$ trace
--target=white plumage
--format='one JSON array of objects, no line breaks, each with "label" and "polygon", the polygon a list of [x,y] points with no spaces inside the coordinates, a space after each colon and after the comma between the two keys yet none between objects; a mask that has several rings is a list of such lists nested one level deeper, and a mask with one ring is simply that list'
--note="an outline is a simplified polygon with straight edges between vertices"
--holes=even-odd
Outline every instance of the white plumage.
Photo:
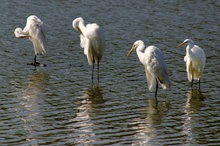
[{"label": "white plumage", "polygon": [[[93,69],[94,71],[94,64],[98,64],[98,72],[99,70],[99,64],[102,58],[103,53],[105,49],[106,44],[105,43],[105,35],[103,30],[95,23],[85,25],[85,24],[84,20],[80,17],[79,17],[74,20],[73,20],[72,24],[73,28],[79,32],[80,34],[80,45],[83,49],[84,47],[84,53],[87,57],[87,58],[89,65],[93,65]],[[93,77],[93,71],[92,72],[92,79]],[[98,74],[99,76],[99,73]]]},{"label": "white plumage", "polygon": [[193,83],[193,80],[199,80],[200,83],[200,79],[203,73],[203,71],[205,67],[206,57],[204,52],[203,49],[196,45],[194,45],[194,42],[190,39],[186,39],[181,44],[180,43],[178,47],[180,47],[185,44],[187,44],[186,51],[186,57],[185,55],[184,60],[186,63],[186,69],[188,80]]},{"label": "white plumage", "polygon": [[166,89],[170,87],[171,85],[171,84],[167,71],[166,63],[165,62],[162,53],[159,48],[158,48],[154,46],[150,46],[145,49],[145,46],[143,42],[144,41],[138,40],[133,45],[131,49],[128,53],[127,56],[129,56],[131,52],[135,49],[136,49],[137,54],[140,61],[144,66],[145,68],[146,75],[148,87],[149,91],[155,91],[155,98],[157,94],[158,82],[160,83],[163,89]]},{"label": "white plumage", "polygon": [[35,56],[34,63],[32,64],[36,65],[36,55],[43,54],[47,53],[46,52],[47,47],[46,44],[46,37],[44,24],[37,16],[33,15],[32,15],[28,17],[27,20],[25,28],[23,30],[20,28],[16,28],[14,32],[15,36],[18,38],[28,38],[32,41],[35,53]]}]

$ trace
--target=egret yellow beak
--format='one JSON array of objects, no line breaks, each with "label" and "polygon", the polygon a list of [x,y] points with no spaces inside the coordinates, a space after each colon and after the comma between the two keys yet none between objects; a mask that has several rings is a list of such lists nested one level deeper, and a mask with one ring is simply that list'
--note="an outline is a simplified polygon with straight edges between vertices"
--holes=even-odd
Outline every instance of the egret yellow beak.
[{"label": "egret yellow beak", "polygon": [[127,55],[128,57],[135,48],[133,45],[132,47],[128,53]]},{"label": "egret yellow beak", "polygon": [[29,36],[21,36],[18,38],[30,38],[32,36],[27,35]]},{"label": "egret yellow beak", "polygon": [[186,43],[184,42],[181,43],[177,46],[180,47],[184,45]]},{"label": "egret yellow beak", "polygon": [[81,34],[83,35],[82,32],[78,26],[77,29],[80,33]]}]

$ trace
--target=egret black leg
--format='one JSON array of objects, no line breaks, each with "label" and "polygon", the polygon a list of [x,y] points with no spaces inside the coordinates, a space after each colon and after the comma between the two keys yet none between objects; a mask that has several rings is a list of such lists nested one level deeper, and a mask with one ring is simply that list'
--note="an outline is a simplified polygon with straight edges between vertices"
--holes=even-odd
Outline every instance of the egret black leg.
[{"label": "egret black leg", "polygon": [[28,63],[27,65],[39,66],[41,64],[37,62],[36,61],[36,54],[34,57],[34,62],[32,63]]},{"label": "egret black leg", "polygon": [[93,63],[92,76],[92,84],[93,82],[93,77],[94,71],[94,67],[95,61],[93,56]]},{"label": "egret black leg", "polygon": [[99,82],[99,58],[98,61],[98,65],[97,63],[98,67],[98,84]]},{"label": "egret black leg", "polygon": [[156,86],[155,97],[157,97],[158,84],[158,81],[156,79]]},{"label": "egret black leg", "polygon": [[192,80],[191,83],[191,87],[193,87],[194,74],[193,68],[192,65],[192,61],[190,61],[190,67],[192,71],[191,72],[191,76]]},{"label": "egret black leg", "polygon": [[42,66],[46,67],[48,65],[44,64],[40,64],[40,63],[36,61],[37,55],[35,55],[34,58],[34,62],[33,63],[29,63],[26,65],[32,65],[36,67],[38,66]]},{"label": "egret black leg", "polygon": [[[33,63],[35,67],[38,66],[40,66],[40,63],[36,61],[37,55],[35,55],[34,59],[34,63]],[[45,63],[44,66],[46,66]]]},{"label": "egret black leg", "polygon": [[157,101],[157,94],[158,86],[158,82],[156,78],[156,86],[155,97]]},{"label": "egret black leg", "polygon": [[200,78],[199,80],[199,91],[200,89]]},{"label": "egret black leg", "polygon": [[36,64],[36,56],[35,54],[34,60],[34,64]]}]

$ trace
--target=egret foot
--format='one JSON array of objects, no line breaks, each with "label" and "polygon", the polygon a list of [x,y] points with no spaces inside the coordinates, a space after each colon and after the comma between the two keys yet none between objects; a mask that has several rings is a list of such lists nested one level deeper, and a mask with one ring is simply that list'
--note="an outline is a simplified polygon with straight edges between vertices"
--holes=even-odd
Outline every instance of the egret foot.
[{"label": "egret foot", "polygon": [[26,65],[32,65],[36,67],[36,66],[40,66],[40,63],[39,62],[35,62],[33,63],[29,63]]},{"label": "egret foot", "polygon": [[36,63],[29,63],[26,65],[32,65],[36,67],[38,66],[42,66],[46,67],[47,65],[46,64],[42,64],[38,62],[34,62]]},{"label": "egret foot", "polygon": [[41,66],[46,67],[48,65],[44,64],[41,64]]}]

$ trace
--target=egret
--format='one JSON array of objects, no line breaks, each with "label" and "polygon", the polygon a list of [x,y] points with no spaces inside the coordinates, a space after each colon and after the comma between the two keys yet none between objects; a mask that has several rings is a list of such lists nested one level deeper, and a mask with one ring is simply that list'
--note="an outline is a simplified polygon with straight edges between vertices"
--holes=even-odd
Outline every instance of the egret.
[{"label": "egret", "polygon": [[148,47],[145,50],[145,46],[143,41],[139,40],[135,42],[130,50],[127,55],[128,57],[135,48],[136,50],[136,52],[141,63],[144,65],[145,69],[146,76],[148,87],[148,88],[151,92],[155,90],[155,97],[157,97],[158,83],[162,86],[163,89],[166,89],[170,87],[171,86],[171,82],[169,78],[166,66],[161,50],[153,45]]},{"label": "egret", "polygon": [[[14,33],[17,38],[29,38],[31,42],[32,41],[35,53],[34,61],[35,62],[27,64],[30,65],[39,66],[40,64],[40,63],[36,61],[36,56],[41,54],[45,54],[46,52],[46,40],[45,27],[43,21],[40,20],[37,16],[33,15],[32,15],[27,18],[27,20],[26,25],[24,29],[18,28],[15,29]],[[45,66],[46,66],[46,64],[42,64]]]},{"label": "egret", "polygon": [[105,35],[103,30],[95,23],[85,25],[85,23],[82,17],[79,17],[74,20],[73,19],[72,25],[74,29],[80,33],[80,45],[83,49],[84,47],[84,53],[87,57],[87,58],[89,65],[93,65],[92,74],[92,82],[93,80],[94,64],[97,64],[98,66],[98,82],[99,80],[99,64],[102,58],[103,53],[105,49]]},{"label": "egret", "polygon": [[203,71],[205,67],[206,57],[204,52],[203,49],[196,45],[194,45],[194,43],[191,39],[187,39],[178,45],[178,47],[184,46],[182,45],[187,44],[186,51],[186,57],[185,55],[184,60],[186,63],[186,70],[188,79],[192,84],[193,85],[193,81],[194,79],[199,81],[199,88],[200,86],[200,79],[202,75]]}]

